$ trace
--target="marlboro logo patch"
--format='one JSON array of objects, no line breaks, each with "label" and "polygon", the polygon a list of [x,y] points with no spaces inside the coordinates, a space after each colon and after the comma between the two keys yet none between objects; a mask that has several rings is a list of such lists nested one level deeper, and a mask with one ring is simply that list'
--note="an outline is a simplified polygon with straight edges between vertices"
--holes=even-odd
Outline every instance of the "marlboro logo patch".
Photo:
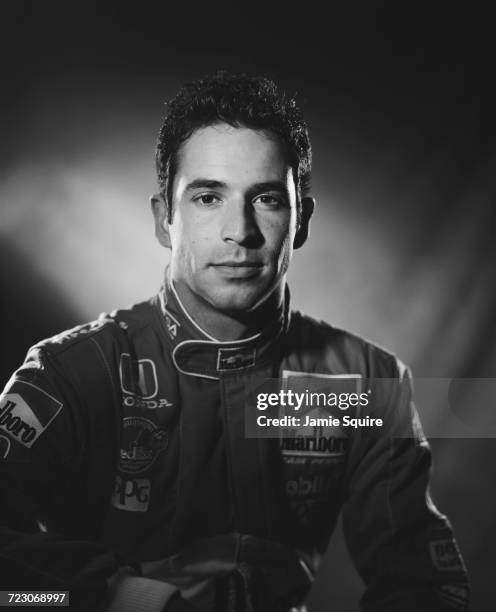
[{"label": "marlboro logo patch", "polygon": [[0,395],[0,433],[4,433],[26,447],[30,448],[44,431],[62,408],[62,404],[43,390],[33,384],[21,381],[16,381],[6,394]]}]

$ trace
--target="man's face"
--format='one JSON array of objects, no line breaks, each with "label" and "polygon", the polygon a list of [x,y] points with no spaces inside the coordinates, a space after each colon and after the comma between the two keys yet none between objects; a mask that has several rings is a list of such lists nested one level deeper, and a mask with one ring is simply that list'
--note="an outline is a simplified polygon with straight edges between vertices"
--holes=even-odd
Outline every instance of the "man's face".
[{"label": "man's face", "polygon": [[178,287],[188,290],[222,311],[249,311],[264,301],[273,291],[282,288],[292,253],[296,229],[296,193],[293,173],[282,145],[270,134],[243,127],[235,128],[223,122],[196,130],[180,148],[173,184],[173,218],[168,230],[171,249],[171,275]]}]

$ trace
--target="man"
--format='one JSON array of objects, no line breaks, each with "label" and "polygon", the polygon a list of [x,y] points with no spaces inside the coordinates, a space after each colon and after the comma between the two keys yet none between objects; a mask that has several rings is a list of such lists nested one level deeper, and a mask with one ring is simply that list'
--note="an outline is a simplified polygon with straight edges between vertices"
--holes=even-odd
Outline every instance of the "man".
[{"label": "man", "polygon": [[[157,238],[172,254],[164,285],[155,298],[126,310],[121,310],[37,344],[8,384],[0,405],[2,550],[0,556],[2,583],[10,589],[69,589],[73,605],[84,610],[302,610],[316,570],[341,510],[347,543],[367,590],[362,600],[364,610],[462,610],[467,606],[468,591],[466,573],[447,519],[436,511],[427,492],[431,455],[412,404],[409,372],[393,355],[350,334],[291,311],[285,279],[293,251],[305,243],[315,202],[308,195],[312,155],[307,128],[295,103],[268,80],[220,73],[184,87],[170,103],[158,140],[157,161],[160,193],[151,198]],[[300,378],[320,385],[343,380],[371,391],[372,415],[386,422],[384,430],[371,436],[356,428],[296,425],[289,435],[248,437],[257,409],[254,390],[273,380],[294,384]]]}]

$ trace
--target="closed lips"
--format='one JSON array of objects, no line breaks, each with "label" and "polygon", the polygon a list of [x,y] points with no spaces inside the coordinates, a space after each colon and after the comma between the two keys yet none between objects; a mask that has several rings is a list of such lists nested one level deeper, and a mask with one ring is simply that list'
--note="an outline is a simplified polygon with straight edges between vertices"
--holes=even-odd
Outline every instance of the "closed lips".
[{"label": "closed lips", "polygon": [[221,267],[260,267],[264,264],[262,264],[258,262],[245,262],[225,261],[227,262],[222,262],[213,264],[213,265]]}]

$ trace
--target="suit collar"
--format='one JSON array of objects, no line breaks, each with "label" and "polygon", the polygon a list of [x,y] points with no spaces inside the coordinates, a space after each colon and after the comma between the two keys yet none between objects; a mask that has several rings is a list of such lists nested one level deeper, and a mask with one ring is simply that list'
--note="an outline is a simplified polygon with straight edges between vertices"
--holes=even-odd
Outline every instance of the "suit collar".
[{"label": "suit collar", "polygon": [[172,346],[172,359],[178,371],[187,375],[216,380],[228,375],[248,371],[274,360],[281,339],[286,333],[289,322],[289,291],[286,287],[283,309],[263,329],[249,337],[234,341],[219,341],[206,332],[188,313],[167,274],[166,280],[158,295],[157,302],[166,331],[169,342]]}]

